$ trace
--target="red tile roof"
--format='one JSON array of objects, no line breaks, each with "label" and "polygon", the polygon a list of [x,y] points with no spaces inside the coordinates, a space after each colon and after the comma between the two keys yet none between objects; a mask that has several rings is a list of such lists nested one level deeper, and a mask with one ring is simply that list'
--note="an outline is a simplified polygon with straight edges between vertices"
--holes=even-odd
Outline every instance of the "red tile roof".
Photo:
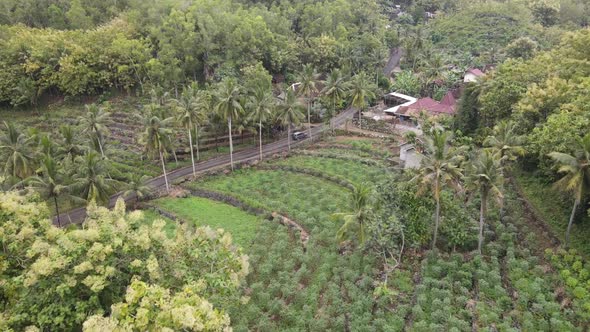
[{"label": "red tile roof", "polygon": [[451,115],[455,114],[455,109],[456,99],[450,91],[443,99],[440,103],[430,98],[423,98],[408,106],[402,107],[398,110],[397,114],[402,115],[410,115],[418,113],[424,111],[431,113],[433,115],[447,114]]}]

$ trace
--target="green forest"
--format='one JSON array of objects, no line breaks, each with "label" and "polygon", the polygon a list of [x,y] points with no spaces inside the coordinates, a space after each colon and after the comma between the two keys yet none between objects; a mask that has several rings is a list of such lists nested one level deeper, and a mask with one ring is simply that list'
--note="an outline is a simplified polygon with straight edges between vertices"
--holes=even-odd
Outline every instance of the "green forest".
[{"label": "green forest", "polygon": [[0,0],[0,331],[590,331],[590,111],[590,2],[579,0]]}]

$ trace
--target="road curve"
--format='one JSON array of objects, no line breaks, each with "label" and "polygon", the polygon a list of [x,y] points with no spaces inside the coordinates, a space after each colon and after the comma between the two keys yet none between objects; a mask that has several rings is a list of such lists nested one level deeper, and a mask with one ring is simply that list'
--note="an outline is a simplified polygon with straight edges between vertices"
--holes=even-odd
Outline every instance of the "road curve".
[{"label": "road curve", "polygon": [[[86,214],[86,207],[82,207],[60,214],[59,218],[61,225],[58,225],[58,219],[56,215],[53,220],[54,225],[59,226],[66,226],[70,224],[80,224],[85,220]],[[230,155],[224,155],[195,164],[197,174],[217,168],[230,165]],[[265,156],[288,150],[288,138],[284,138],[268,144],[263,145],[263,155]],[[242,150],[233,154],[234,163],[240,163],[256,159],[260,156],[258,147],[253,147],[248,149]],[[191,165],[168,172],[168,180],[171,181],[192,175],[192,165]],[[333,126],[336,127],[343,125],[346,121],[354,116],[356,110],[353,108],[349,108],[332,119]],[[161,175],[148,181],[147,185],[154,189],[164,188],[165,184],[164,176]],[[113,208],[117,200],[122,195],[122,191],[110,196],[109,203],[109,208]],[[323,125],[312,128],[312,136],[316,137],[328,128]],[[292,147],[300,144],[309,140],[309,138],[291,143]],[[127,201],[131,198],[123,198]]]}]

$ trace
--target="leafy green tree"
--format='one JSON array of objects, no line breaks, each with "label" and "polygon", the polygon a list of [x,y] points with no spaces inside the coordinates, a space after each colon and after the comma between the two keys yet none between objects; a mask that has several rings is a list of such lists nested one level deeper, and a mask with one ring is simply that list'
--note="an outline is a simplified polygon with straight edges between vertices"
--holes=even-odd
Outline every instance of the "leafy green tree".
[{"label": "leafy green tree", "polygon": [[358,108],[359,122],[359,129],[362,125],[362,112],[368,105],[369,99],[375,98],[375,92],[374,94],[375,86],[371,82],[368,77],[365,73],[360,73],[353,77],[350,83],[350,90],[351,106]]},{"label": "leafy green tree", "polygon": [[508,57],[513,58],[529,59],[533,57],[537,51],[539,47],[538,43],[528,37],[520,37],[511,43],[506,47],[505,51]]},{"label": "leafy green tree", "polygon": [[584,137],[578,140],[574,153],[570,155],[565,153],[555,152],[550,153],[549,156],[559,165],[558,172],[565,175],[555,183],[555,187],[562,191],[571,193],[574,199],[574,203],[566,231],[565,242],[566,248],[569,242],[570,234],[576,212],[578,208],[585,196],[590,190],[590,134],[586,134]]},{"label": "leafy green tree", "polygon": [[483,232],[487,213],[487,204],[490,197],[496,200],[498,204],[502,204],[503,194],[501,190],[503,179],[501,161],[500,157],[488,150],[483,150],[472,163],[467,177],[467,186],[475,191],[479,191],[480,197],[480,218],[479,222],[478,251],[482,255],[482,248],[484,240]]},{"label": "leafy green tree", "polygon": [[123,192],[122,196],[127,199],[135,198],[134,205],[135,210],[139,201],[145,198],[152,193],[152,189],[147,182],[151,179],[147,175],[143,175],[139,173],[132,173],[131,177],[127,184],[127,189]]},{"label": "leafy green tree", "polygon": [[543,26],[548,27],[553,25],[557,23],[559,19],[560,1],[556,0],[531,0],[530,7],[534,16]]},{"label": "leafy green tree", "polygon": [[221,230],[183,226],[170,235],[164,230],[165,222],[160,220],[148,224],[141,211],[126,213],[123,201],[119,199],[113,211],[90,203],[87,210],[87,217],[82,228],[64,229],[54,227],[49,219],[47,208],[32,196],[9,192],[0,194],[0,249],[2,283],[0,300],[3,307],[1,326],[9,330],[21,331],[35,327],[40,330],[63,331],[86,329],[90,331],[157,330],[168,328],[174,330],[224,330],[230,321],[225,309],[239,300],[239,288],[248,271],[248,258],[232,243],[231,236]]},{"label": "leafy green tree", "polygon": [[291,149],[291,127],[301,122],[304,117],[303,111],[304,107],[299,101],[296,96],[292,89],[288,89],[285,93],[285,98],[278,108],[277,115],[279,122],[287,127],[288,137],[288,146],[289,152]]},{"label": "leafy green tree", "polygon": [[[203,123],[205,119],[205,115],[202,108],[201,101],[197,96],[196,86],[187,86],[183,91],[179,99],[174,100],[174,104],[177,114],[177,118],[187,131],[189,139],[189,146],[193,171],[193,176],[196,176],[196,171],[194,153],[192,131],[195,128],[195,134],[198,136],[198,126]],[[197,144],[197,152],[198,150],[198,143]],[[198,141],[198,137],[195,139]]]},{"label": "leafy green tree", "polygon": [[92,22],[90,16],[89,18],[86,11],[82,5],[80,0],[72,0],[71,2],[70,9],[66,12],[66,16],[69,22],[70,26],[76,29],[87,29],[92,26]]},{"label": "leafy green tree", "polygon": [[320,81],[320,76],[312,65],[309,64],[304,66],[297,79],[299,84],[297,88],[298,94],[305,97],[307,104],[307,111],[308,129],[310,138],[312,138],[311,125],[311,107],[315,96],[318,92],[318,88],[317,86]]},{"label": "leafy green tree", "polygon": [[463,175],[458,165],[461,159],[460,150],[450,146],[451,134],[435,127],[431,131],[425,141],[425,150],[422,156],[421,164],[418,175],[411,180],[418,183],[419,191],[416,193],[420,195],[427,191],[431,192],[436,204],[435,219],[435,223],[432,244],[432,249],[435,249],[440,221],[441,193],[445,185],[457,189],[461,188],[459,182]]},{"label": "leafy green tree", "polygon": [[214,305],[198,294],[203,291],[204,285],[197,283],[189,283],[181,290],[172,294],[169,289],[158,285],[151,285],[135,279],[127,288],[127,295],[124,302],[117,303],[112,306],[112,315],[108,317],[98,315],[90,316],[83,326],[85,332],[104,332],[144,330],[148,331],[165,330],[200,331],[222,331],[231,330],[229,316],[215,309]]},{"label": "leafy green tree", "polygon": [[372,190],[370,187],[363,185],[358,185],[353,188],[351,199],[351,205],[352,211],[348,213],[336,213],[332,215],[333,219],[344,222],[337,232],[337,238],[341,241],[343,241],[354,238],[362,246],[366,240],[366,224],[370,218],[371,208]]},{"label": "leafy green tree", "polygon": [[262,138],[263,124],[270,120],[276,107],[274,97],[270,90],[260,87],[253,92],[245,106],[249,111],[248,118],[253,121],[258,123],[259,145],[259,155],[261,161],[262,159]]},{"label": "leafy green tree", "polygon": [[169,191],[169,185],[165,162],[165,157],[167,157],[171,146],[171,141],[173,132],[172,128],[174,121],[174,117],[166,117],[160,106],[151,103],[147,108],[146,115],[145,113],[143,123],[144,130],[140,140],[144,146],[146,155],[151,158],[159,157],[162,167],[163,175],[165,180],[166,190]]},{"label": "leafy green tree", "polygon": [[480,123],[480,105],[479,98],[481,91],[481,84],[475,82],[466,84],[459,102],[456,116],[454,118],[454,128],[459,130],[465,134],[473,134],[479,129]]},{"label": "leafy green tree", "polygon": [[107,125],[109,120],[110,114],[106,109],[95,104],[90,104],[85,106],[86,110],[86,114],[78,118],[81,130],[89,133],[91,140],[95,140],[97,142],[102,158],[105,158],[104,145],[104,138],[109,132]]},{"label": "leafy green tree", "polygon": [[216,111],[220,117],[227,120],[230,150],[230,163],[232,172],[234,168],[233,159],[232,120],[236,120],[241,116],[243,109],[240,99],[241,97],[241,89],[233,79],[226,79],[220,83],[216,92]]},{"label": "leafy green tree", "polygon": [[395,76],[395,80],[393,84],[393,88],[399,93],[406,94],[412,96],[419,96],[421,87],[420,79],[410,71],[404,71]]},{"label": "leafy green tree", "polygon": [[[345,98],[349,90],[349,84],[345,77],[339,69],[335,69],[330,72],[325,82],[325,85],[321,92],[322,95],[332,100],[332,114],[336,115],[337,109],[337,103]],[[329,127],[333,128],[331,120],[330,122],[331,126]]]},{"label": "leafy green tree", "polygon": [[77,157],[74,163],[76,171],[73,178],[70,187],[71,192],[88,202],[95,201],[99,203],[107,203],[111,194],[114,192],[116,181],[109,178],[108,171],[109,171],[107,161],[102,159],[93,151],[89,151],[83,156]]},{"label": "leafy green tree", "polygon": [[569,154],[573,154],[576,148],[579,138],[587,133],[590,127],[590,117],[583,112],[563,110],[555,114],[550,115],[545,123],[533,129],[527,136],[527,152],[539,159],[538,168],[546,173],[550,174],[551,158],[548,158],[548,154],[552,152],[560,152]]},{"label": "leafy green tree", "polygon": [[41,162],[41,175],[37,175],[26,179],[25,183],[39,193],[44,199],[53,201],[55,208],[58,224],[61,228],[61,222],[59,209],[58,198],[63,195],[68,193],[68,187],[65,182],[65,176],[57,163],[50,155],[46,155]]},{"label": "leafy green tree", "polygon": [[3,169],[5,175],[9,175],[16,179],[24,179],[33,172],[33,160],[32,149],[29,140],[25,134],[19,131],[17,127],[13,124],[5,121],[4,124],[5,129],[0,136],[0,154],[3,160],[5,160]]}]

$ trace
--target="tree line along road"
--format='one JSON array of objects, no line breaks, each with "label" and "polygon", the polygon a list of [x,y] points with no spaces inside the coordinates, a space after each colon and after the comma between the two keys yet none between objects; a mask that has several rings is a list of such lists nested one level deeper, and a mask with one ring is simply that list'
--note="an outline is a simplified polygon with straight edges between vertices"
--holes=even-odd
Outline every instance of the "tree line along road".
[{"label": "tree line along road", "polygon": [[[71,224],[80,224],[86,219],[86,207],[80,207],[59,215],[60,223],[62,227]],[[227,166],[231,163],[229,154],[201,162],[195,165],[196,172],[200,173],[221,167]],[[276,153],[286,151],[289,144],[289,137],[264,145],[262,151],[265,156]],[[259,158],[259,150],[257,146],[234,153],[234,163],[242,163]],[[354,108],[349,108],[332,119],[332,124],[335,128],[340,126],[353,117],[356,111]],[[187,177],[193,174],[192,165],[190,165],[167,173],[169,181]],[[159,189],[165,187],[165,180],[163,174],[148,181],[147,185],[154,189]],[[322,125],[311,129],[312,137],[316,137],[329,128],[326,126]],[[118,192],[110,197],[108,206],[112,209],[119,197],[122,197],[122,192]],[[292,147],[298,145],[311,139],[308,138],[291,143]],[[59,225],[57,215],[53,220],[54,225]],[[134,198],[132,197],[123,197],[126,202]]]}]

